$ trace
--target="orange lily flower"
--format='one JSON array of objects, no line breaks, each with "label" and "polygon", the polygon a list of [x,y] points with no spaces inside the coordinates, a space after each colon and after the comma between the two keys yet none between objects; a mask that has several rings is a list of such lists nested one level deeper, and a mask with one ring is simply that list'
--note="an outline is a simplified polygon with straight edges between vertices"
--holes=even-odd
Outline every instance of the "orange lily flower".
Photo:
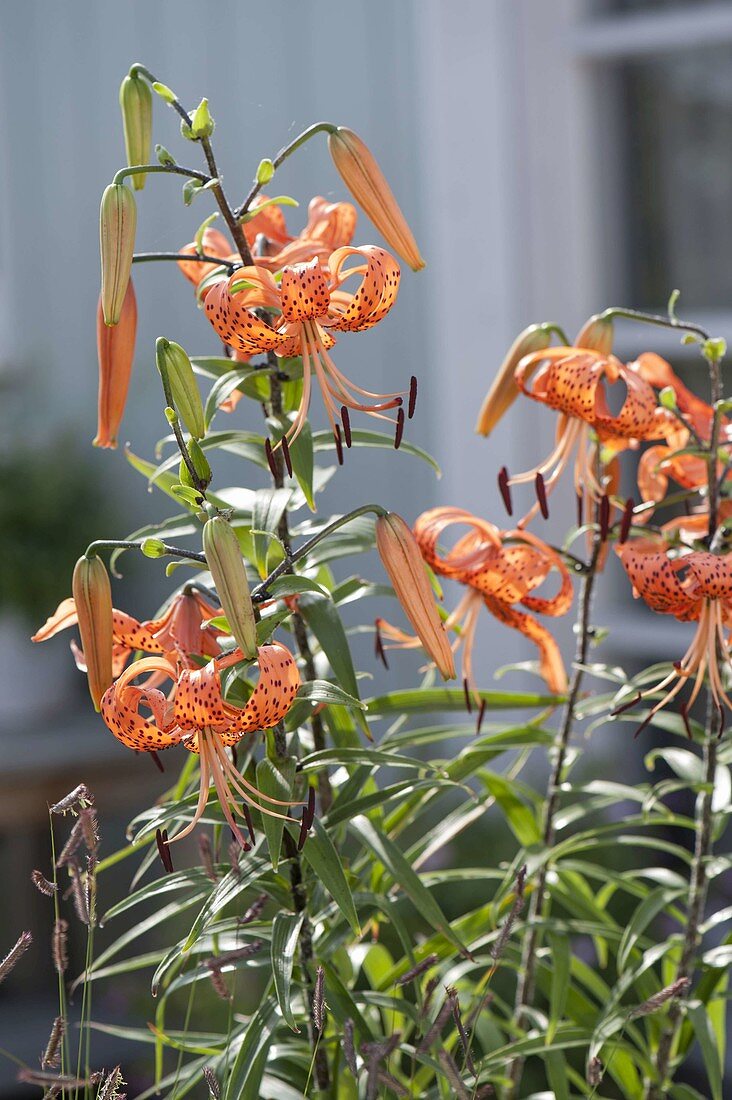
[{"label": "orange lily flower", "polygon": [[[708,477],[708,465],[704,458],[696,455],[677,453],[695,445],[695,435],[706,445],[711,435],[714,413],[713,408],[690,391],[678,377],[667,362],[654,353],[645,353],[629,366],[657,389],[673,388],[679,415],[660,407],[657,413],[659,429],[657,435],[666,441],[650,447],[640,456],[637,478],[640,493],[644,502],[660,503],[666,495],[670,478],[683,488],[698,490],[706,488]],[[720,426],[720,446],[732,443],[732,423],[724,416]],[[644,518],[649,518],[652,513],[647,511]]]},{"label": "orange lily flower", "polygon": [[[139,651],[155,654],[173,653],[184,665],[191,665],[190,655],[214,657],[222,653],[218,640],[222,632],[211,627],[204,627],[203,623],[219,614],[219,610],[201,595],[199,591],[191,586],[187,586],[177,593],[159,618],[141,622],[121,610],[113,609],[113,676],[119,676],[132,653]],[[45,641],[78,622],[74,598],[69,598],[62,601],[54,613],[32,637],[33,642]],[[72,642],[72,649],[79,669],[86,671],[80,649]]]},{"label": "orange lily flower", "polygon": [[[309,203],[307,224],[297,237],[292,237],[287,230],[284,214],[279,206],[268,206],[257,212],[244,226],[244,233],[250,248],[255,251],[255,264],[275,273],[285,266],[309,261],[316,257],[324,264],[335,249],[349,245],[352,241],[358,214],[353,204],[342,202],[330,203],[321,196],[315,196]],[[214,256],[230,262],[240,262],[240,257],[234,251],[231,242],[218,230],[208,227],[202,235],[202,251],[207,255]],[[185,277],[197,288],[201,281],[217,266],[190,260],[179,260],[178,265]],[[196,252],[196,242],[189,242],[181,252]],[[255,201],[254,211],[267,197],[259,195]]]},{"label": "orange lily flower", "polygon": [[674,616],[681,621],[696,621],[698,625],[693,641],[680,661],[674,663],[673,670],[654,686],[641,692],[630,702],[615,709],[616,714],[659,692],[666,693],[653,707],[639,728],[637,734],[693,679],[694,684],[690,697],[680,710],[684,719],[699,694],[707,676],[715,706],[721,715],[725,706],[732,711],[732,702],[722,683],[722,666],[732,669],[727,632],[732,625],[732,559],[703,551],[686,552],[674,557],[668,552],[668,544],[663,540],[640,539],[617,546],[616,551],[633,586],[633,596],[642,598],[653,611]]},{"label": "orange lily flower", "polygon": [[[637,445],[639,440],[658,437],[656,394],[652,385],[630,366],[620,362],[615,356],[587,348],[558,346],[534,352],[524,357],[517,366],[515,376],[518,387],[525,395],[556,410],[561,414],[557,429],[556,446],[548,457],[533,469],[507,479],[507,484],[512,485],[541,480],[544,497],[550,495],[575,451],[575,489],[580,496],[589,488],[594,500],[600,500],[607,488],[597,478],[592,457],[594,449],[591,432],[595,433],[601,443],[615,452]],[[617,416],[610,413],[604,386],[622,382],[627,390],[625,400]],[[540,505],[538,501],[517,526],[521,528],[538,512]]]},{"label": "orange lily flower", "polygon": [[[205,310],[216,332],[224,342],[245,355],[274,351],[281,356],[303,356],[303,395],[294,420],[287,433],[288,443],[295,441],[304,424],[310,403],[313,372],[319,384],[336,441],[340,445],[342,422],[347,445],[350,440],[349,408],[391,421],[384,411],[399,408],[395,422],[399,441],[405,416],[401,408],[406,391],[378,395],[349,381],[339,370],[328,353],[335,342],[334,331],[361,331],[375,325],[389,312],[397,296],[400,278],[400,267],[386,251],[373,245],[360,248],[344,247],[333,252],[325,269],[316,258],[309,263],[285,268],[279,285],[269,272],[258,267],[241,268],[229,278],[214,284],[206,295]],[[350,294],[341,287],[351,276],[360,276],[359,286]],[[273,312],[271,324],[261,319],[254,311],[263,308]],[[359,261],[355,266],[347,266],[352,256]],[[374,397],[374,403],[362,400]]]},{"label": "orange lily flower", "polygon": [[[294,657],[284,645],[273,642],[258,648],[258,681],[244,707],[229,704],[223,696],[220,672],[244,660],[239,648],[224,657],[215,657],[202,668],[181,668],[168,656],[146,657],[128,667],[105,693],[101,705],[102,716],[109,729],[124,745],[137,751],[155,752],[179,744],[200,756],[200,787],[198,801],[192,821],[171,839],[178,840],[190,834],[202,817],[208,800],[212,780],[225,818],[242,847],[249,848],[235,819],[247,821],[247,813],[238,805],[237,796],[269,816],[286,817],[258,801],[285,807],[292,804],[266,796],[247,781],[228,757],[225,748],[236,745],[247,734],[273,727],[285,717],[300,687],[300,677]],[[154,685],[169,678],[174,684],[168,697]],[[137,678],[151,673],[148,680],[139,686],[133,683]],[[139,713],[142,706],[151,712],[150,719]]]},{"label": "orange lily flower", "polygon": [[[456,647],[463,641],[463,676],[468,688],[475,691],[472,669],[472,653],[479,610],[482,604],[500,621],[524,634],[539,650],[541,674],[552,692],[563,693],[567,686],[567,676],[558,646],[550,632],[529,613],[516,609],[518,603],[530,611],[551,616],[561,616],[569,610],[573,595],[571,577],[560,556],[535,535],[523,530],[502,531],[497,526],[457,507],[437,507],[422,514],[415,523],[414,534],[425,561],[438,575],[459,581],[467,590],[456,608],[446,619],[445,627],[459,627],[461,631]],[[455,524],[468,527],[468,533],[460,537],[451,550],[441,553],[438,547],[439,539],[448,528]],[[559,574],[560,590],[552,597],[540,597],[532,594],[553,571]],[[384,623],[383,633],[397,645],[413,645],[412,639]]]}]

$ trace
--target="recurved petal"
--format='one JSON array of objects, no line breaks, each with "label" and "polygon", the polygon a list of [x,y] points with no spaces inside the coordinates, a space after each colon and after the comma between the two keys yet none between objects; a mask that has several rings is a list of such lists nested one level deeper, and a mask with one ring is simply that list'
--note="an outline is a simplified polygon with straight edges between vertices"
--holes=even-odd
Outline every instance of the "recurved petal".
[{"label": "recurved petal", "polygon": [[280,349],[287,341],[287,336],[280,334],[229,293],[227,282],[222,281],[213,285],[206,296],[205,305],[206,314],[213,327],[224,343],[249,356],[261,352]]},{"label": "recurved petal", "polygon": [[54,636],[61,631],[75,625],[78,621],[74,598],[70,597],[63,600],[54,612],[31,638],[34,643],[44,641]]},{"label": "recurved petal", "polygon": [[[220,231],[209,226],[202,235],[202,252],[207,255],[227,259],[232,255],[232,245]],[[177,265],[184,276],[197,288],[205,276],[215,269],[217,265],[193,260],[177,260]],[[197,243],[193,241],[184,246],[180,251],[184,253],[197,254]]]},{"label": "recurved petal", "polygon": [[258,653],[259,676],[257,684],[245,707],[239,708],[227,704],[230,720],[228,732],[237,741],[240,735],[247,732],[272,728],[285,717],[293,703],[301,682],[299,671],[292,653],[282,643],[274,642],[260,647]]},{"label": "recurved petal", "polygon": [[560,650],[550,631],[530,615],[500,601],[490,596],[485,596],[484,601],[487,608],[498,620],[520,632],[530,640],[539,649],[540,672],[550,691],[560,694],[567,690],[567,677]]},{"label": "recurved petal", "polygon": [[[331,256],[329,267],[336,288],[340,288],[344,281],[352,275],[362,275],[360,284],[344,306],[338,306],[337,301],[331,295],[331,313],[327,323],[328,327],[345,331],[360,331],[374,326],[388,313],[396,300],[400,281],[400,269],[398,264],[388,252],[375,246],[366,246],[361,248],[345,247],[336,250]],[[353,268],[346,268],[349,257],[359,257],[362,263]]]},{"label": "recurved petal", "polygon": [[282,313],[286,321],[291,323],[318,318],[327,313],[330,303],[329,286],[324,272],[316,258],[308,263],[284,268],[280,285]]},{"label": "recurved petal", "polygon": [[700,602],[701,597],[684,586],[678,576],[679,562],[669,557],[664,543],[650,539],[635,539],[616,547],[616,552],[633,586],[634,595],[641,597],[652,610],[686,619],[692,617]]}]

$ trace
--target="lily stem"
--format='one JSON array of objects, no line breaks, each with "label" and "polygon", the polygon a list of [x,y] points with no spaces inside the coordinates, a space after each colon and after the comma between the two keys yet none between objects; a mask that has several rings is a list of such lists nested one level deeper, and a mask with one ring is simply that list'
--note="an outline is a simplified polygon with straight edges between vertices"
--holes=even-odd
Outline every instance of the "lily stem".
[{"label": "lily stem", "polygon": [[[555,836],[555,819],[559,804],[561,786],[569,742],[575,720],[575,713],[581,690],[591,637],[590,617],[594,587],[603,540],[598,530],[595,535],[590,559],[583,577],[578,610],[578,631],[573,673],[562,719],[553,746],[554,760],[548,784],[545,805],[542,839],[546,853],[529,903],[515,1000],[514,1021],[518,1030],[526,1027],[526,1011],[533,1003],[540,932],[539,925],[545,906],[547,877],[549,860],[548,849],[552,846]],[[508,1093],[509,1098],[517,1096],[522,1074],[524,1059],[520,1056],[513,1059],[507,1069],[511,1084]]]},{"label": "lily stem", "polygon": [[188,262],[212,263],[227,268],[231,271],[235,270],[239,265],[221,258],[208,255],[204,253],[166,252],[143,252],[133,254],[132,263],[143,263],[163,261],[177,261],[184,260]]},{"label": "lily stem", "polygon": [[667,317],[622,307],[610,307],[600,315],[601,319],[611,320],[615,318],[620,318],[677,330],[693,333],[705,341],[709,339],[709,333],[699,325],[680,321],[674,317]]},{"label": "lily stem", "polygon": [[[321,132],[332,133],[336,128],[332,123],[320,122],[310,126],[280,150],[272,160],[272,165],[275,170],[295,151],[312,137]],[[265,184],[255,180],[249,193],[242,204],[235,212],[236,218],[241,219],[249,210],[252,203]]]},{"label": "lily stem", "polygon": [[[141,551],[145,540],[96,540],[87,546],[86,556],[92,556],[102,549],[137,549]],[[175,556],[206,564],[206,557],[201,553],[197,553],[173,546],[163,542],[164,552],[159,556]]]},{"label": "lily stem", "polygon": [[333,521],[295,550],[290,550],[282,561],[256,588],[252,590],[251,597],[253,601],[264,601],[267,597],[267,592],[272,583],[283,574],[292,571],[292,566],[299,560],[305,556],[324,538],[361,515],[372,513],[376,515],[383,515],[387,512],[378,504],[368,504],[355,509]]},{"label": "lily stem", "polygon": [[[717,755],[717,738],[715,727],[718,717],[712,694],[709,689],[703,752],[703,785],[697,797],[695,811],[695,840],[690,875],[690,887],[686,926],[676,979],[693,978],[700,940],[699,928],[703,918],[708,889],[707,865],[712,849],[713,802]],[[714,412],[709,449],[708,477],[709,543],[714,548],[719,502],[719,484],[717,476],[717,449],[721,423],[720,403],[722,396],[721,359],[713,356],[708,358],[711,389],[711,402]],[[656,1053],[656,1081],[650,1083],[646,1094],[647,1100],[660,1100],[666,1096],[670,1065],[683,1015],[682,1005],[676,1000],[670,1007]]]}]

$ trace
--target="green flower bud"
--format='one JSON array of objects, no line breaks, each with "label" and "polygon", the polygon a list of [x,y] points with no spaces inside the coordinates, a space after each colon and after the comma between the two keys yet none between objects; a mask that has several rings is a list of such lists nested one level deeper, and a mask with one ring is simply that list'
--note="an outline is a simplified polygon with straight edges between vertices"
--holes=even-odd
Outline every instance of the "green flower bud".
[{"label": "green flower bud", "polygon": [[159,558],[166,555],[166,550],[165,545],[162,540],[150,537],[143,540],[140,548],[142,553],[149,558]]},{"label": "green flower bud", "polygon": [[203,532],[203,548],[222,608],[236,642],[247,659],[255,659],[257,652],[256,623],[244,564],[238,539],[233,529],[223,516],[215,516],[206,522]]},{"label": "green flower bud", "polygon": [[[204,489],[209,485],[212,479],[212,472],[204,452],[195,440],[191,439],[187,446],[190,457],[200,483],[200,487]],[[179,470],[179,479],[182,484],[194,488],[198,488],[193,479],[185,461],[181,459]]]},{"label": "green flower bud", "polygon": [[[127,161],[130,166],[147,164],[150,159],[152,132],[152,94],[148,83],[137,75],[127,75],[120,86],[119,99],[122,114]],[[132,177],[132,183],[135,190],[141,190],[145,185],[146,173],[138,173]]]},{"label": "green flower bud", "polygon": [[104,319],[107,325],[116,325],[119,321],[128,286],[134,250],[137,212],[133,191],[124,184],[110,184],[103,193],[100,210],[101,296]]},{"label": "green flower bud", "polygon": [[672,386],[665,386],[659,393],[659,401],[661,406],[670,410],[675,410],[677,407],[677,402],[675,390]]},{"label": "green flower bud", "polygon": [[183,120],[181,123],[181,133],[183,137],[189,140],[198,140],[209,137],[214,132],[215,124],[208,107],[208,101],[205,97],[200,103],[193,113],[190,126]]},{"label": "green flower bud", "polygon": [[156,158],[161,165],[166,166],[175,166],[176,162],[171,153],[162,145],[158,143],[155,146],[155,150]]},{"label": "green flower bud", "polygon": [[271,180],[275,171],[275,167],[270,158],[263,158],[258,167],[256,175],[256,182],[262,185],[268,184]]},{"label": "green flower bud", "polygon": [[159,371],[168,388],[178,414],[192,437],[197,440],[203,438],[206,430],[203,406],[191,363],[185,351],[179,344],[160,337],[156,343],[156,362]]}]

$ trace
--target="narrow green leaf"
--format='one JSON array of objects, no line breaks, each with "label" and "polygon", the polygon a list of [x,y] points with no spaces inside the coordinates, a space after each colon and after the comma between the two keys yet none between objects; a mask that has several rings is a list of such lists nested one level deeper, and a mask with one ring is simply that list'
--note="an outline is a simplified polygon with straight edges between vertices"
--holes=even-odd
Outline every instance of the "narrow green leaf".
[{"label": "narrow green leaf", "polygon": [[[373,447],[394,450],[394,435],[369,430],[351,429],[352,446]],[[403,440],[398,451],[419,458],[429,464],[439,478],[441,475],[441,469],[437,462],[428,452],[407,440]],[[325,430],[313,433],[313,443],[315,451],[335,449],[335,442],[332,432]]]},{"label": "narrow green leaf", "polygon": [[252,514],[252,522],[254,563],[261,577],[266,577],[268,569],[268,557],[271,539],[277,535],[277,529],[291,496],[290,489],[261,489],[255,493]]},{"label": "narrow green leaf", "polygon": [[[256,769],[256,784],[262,795],[285,801],[291,800],[297,760],[292,756],[276,763],[265,756],[258,763]],[[261,813],[262,825],[266,837],[273,870],[277,871],[279,861],[284,822],[283,817],[273,817],[268,814]],[[286,813],[285,807],[272,806],[278,813]],[[261,800],[265,806],[269,806],[265,799]]]},{"label": "narrow green leaf", "polygon": [[[480,773],[480,778],[500,806],[512,831],[522,846],[527,847],[539,842],[541,838],[541,830],[535,816],[527,805],[521,799],[516,792],[514,784],[502,776],[485,770]],[[468,752],[468,757],[474,754]]]},{"label": "narrow green leaf", "polygon": [[433,928],[445,935],[461,954],[468,955],[467,949],[453,931],[441,908],[396,844],[377,829],[368,818],[362,816],[354,819],[351,824],[351,831],[354,838],[366,845],[389,872],[396,883],[403,889],[418,911]]},{"label": "narrow green leaf", "polygon": [[[571,947],[569,937],[561,935],[550,934],[548,938],[550,947],[552,976],[551,981],[550,1010],[546,1036],[547,1045],[552,1042],[563,1019],[567,1003],[570,981]],[[560,1058],[563,1065],[564,1058]]]},{"label": "narrow green leaf", "polygon": [[277,1001],[267,996],[251,1018],[247,1026],[227,1083],[223,1100],[240,1100],[248,1084],[251,1075],[256,1069],[257,1058],[262,1049],[269,1043],[271,1034],[277,1024]]},{"label": "narrow green leaf", "polygon": [[351,891],[341,862],[337,852],[323,823],[316,817],[310,834],[302,850],[302,856],[324,888],[330,895],[348,922],[355,935],[360,936],[361,932],[358,916]]},{"label": "narrow green leaf", "polygon": [[700,1046],[711,1092],[711,1100],[723,1100],[722,1068],[719,1049],[717,1045],[716,1038],[705,1006],[698,1002],[690,1002],[687,1007],[687,1015],[691,1023]]},{"label": "narrow green leaf", "polygon": [[[370,715],[388,715],[409,712],[465,710],[465,696],[462,689],[442,687],[406,689],[392,692],[366,700]],[[486,709],[502,710],[536,708],[560,705],[563,701],[563,697],[542,695],[531,693],[519,693],[488,691],[479,691],[479,696],[486,704]]]},{"label": "narrow green leaf", "polygon": [[350,695],[341,688],[329,681],[319,680],[302,682],[297,693],[297,699],[315,703],[325,703],[329,705],[336,705],[345,706],[365,711],[365,705],[358,699]]},{"label": "narrow green leaf", "polygon": [[633,950],[648,926],[654,919],[669,903],[680,895],[680,890],[661,887],[648,895],[635,911],[623,934],[618,951],[618,968],[620,972],[624,971],[630,959]]},{"label": "narrow green leaf", "polygon": [[275,915],[272,927],[271,954],[272,970],[275,990],[282,1015],[290,1028],[296,1033],[300,1031],[293,1015],[290,1002],[293,967],[301,928],[305,913],[298,914],[282,912]]}]

